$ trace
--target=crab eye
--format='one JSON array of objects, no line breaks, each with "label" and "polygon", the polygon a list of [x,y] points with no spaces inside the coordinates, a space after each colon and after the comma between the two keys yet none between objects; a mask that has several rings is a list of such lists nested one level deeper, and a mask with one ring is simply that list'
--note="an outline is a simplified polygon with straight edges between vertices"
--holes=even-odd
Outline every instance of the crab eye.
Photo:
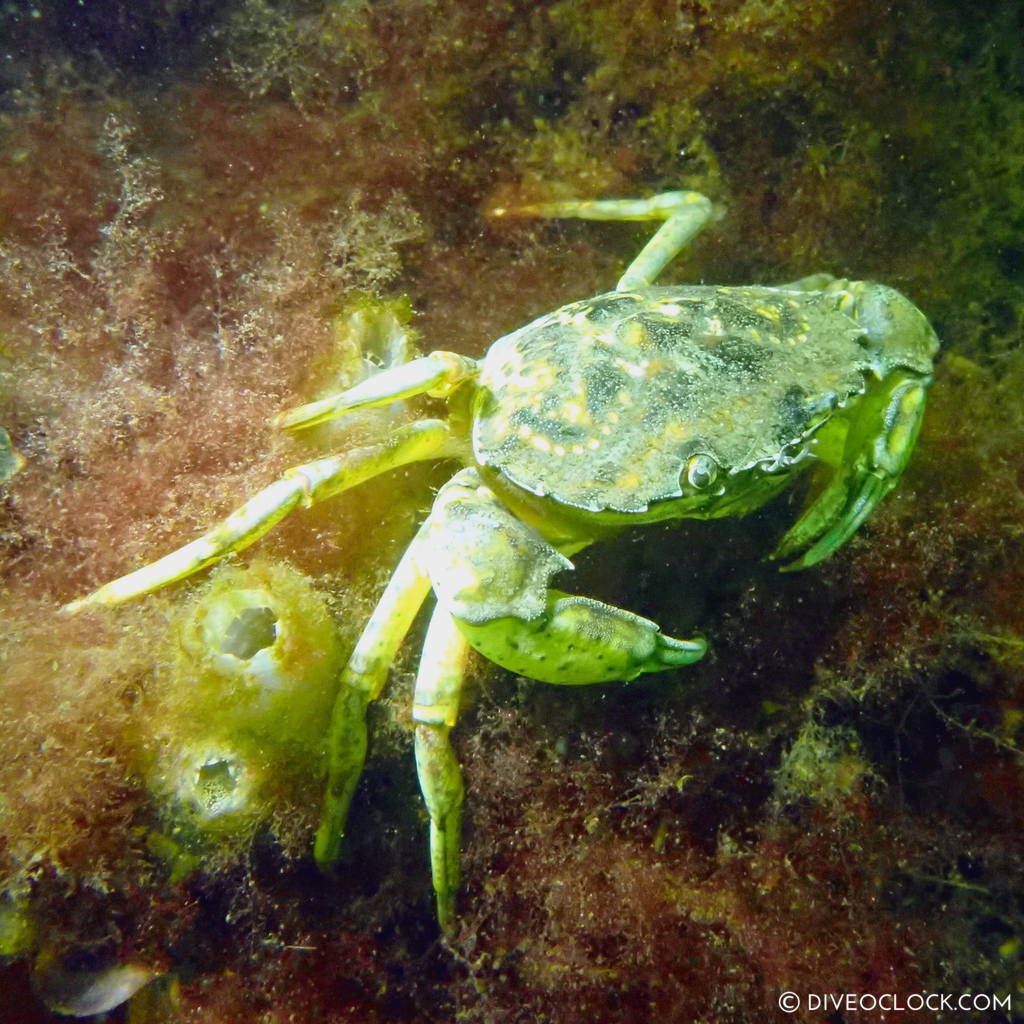
[{"label": "crab eye", "polygon": [[688,461],[686,471],[687,480],[691,487],[697,490],[702,490],[711,486],[716,480],[718,473],[718,466],[711,457],[703,454],[699,454],[691,457]]}]

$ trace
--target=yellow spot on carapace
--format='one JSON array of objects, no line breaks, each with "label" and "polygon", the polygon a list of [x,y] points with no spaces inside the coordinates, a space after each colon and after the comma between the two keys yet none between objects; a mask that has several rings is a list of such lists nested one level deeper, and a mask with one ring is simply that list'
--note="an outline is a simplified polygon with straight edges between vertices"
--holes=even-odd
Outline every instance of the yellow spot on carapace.
[{"label": "yellow spot on carapace", "polygon": [[649,343],[648,336],[646,331],[642,324],[637,321],[631,321],[625,325],[620,335],[620,339],[621,343],[628,347],[640,347]]},{"label": "yellow spot on carapace", "polygon": [[[629,375],[637,379],[643,379],[651,376],[650,369],[651,364],[649,359],[640,360],[627,371]],[[630,396],[630,403],[633,397]]]},{"label": "yellow spot on carapace", "polygon": [[547,453],[551,451],[552,447],[551,443],[545,438],[538,435],[530,436],[529,442],[531,446],[540,451]]}]

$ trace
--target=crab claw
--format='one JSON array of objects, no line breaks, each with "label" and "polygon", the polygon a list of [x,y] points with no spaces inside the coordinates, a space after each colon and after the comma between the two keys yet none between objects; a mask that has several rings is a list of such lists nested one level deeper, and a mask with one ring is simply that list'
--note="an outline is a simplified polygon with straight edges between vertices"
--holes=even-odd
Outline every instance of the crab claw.
[{"label": "crab claw", "polygon": [[790,530],[786,533],[773,553],[772,558],[787,558],[803,550],[795,560],[782,567],[782,571],[793,571],[816,565],[845,543],[898,481],[911,455],[923,419],[927,381],[908,371],[893,372],[877,395],[865,398],[857,409],[857,416],[849,426],[839,464],[831,468],[831,477]]}]

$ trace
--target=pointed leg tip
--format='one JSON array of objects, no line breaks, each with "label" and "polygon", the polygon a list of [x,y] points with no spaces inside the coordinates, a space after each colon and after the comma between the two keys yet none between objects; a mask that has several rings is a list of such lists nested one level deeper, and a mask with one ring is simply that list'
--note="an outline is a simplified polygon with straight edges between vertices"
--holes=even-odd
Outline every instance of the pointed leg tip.
[{"label": "pointed leg tip", "polygon": [[451,940],[455,932],[456,917],[454,909],[454,900],[447,900],[443,906],[439,898],[437,905],[437,917],[440,930],[442,937],[446,940]]},{"label": "pointed leg tip", "polygon": [[658,641],[660,659],[664,667],[674,667],[688,665],[700,660],[706,655],[708,645],[704,639],[699,637],[691,640],[680,640],[660,634]]},{"label": "pointed leg tip", "polygon": [[65,604],[58,609],[58,614],[68,616],[76,614],[86,608],[91,608],[108,605],[114,603],[102,598],[102,587],[100,591],[95,591],[84,596],[71,601]]},{"label": "pointed leg tip", "polygon": [[333,829],[329,831],[322,827],[317,830],[314,842],[313,857],[318,871],[325,879],[334,880],[337,876],[337,865],[340,849],[342,836],[335,833]]}]

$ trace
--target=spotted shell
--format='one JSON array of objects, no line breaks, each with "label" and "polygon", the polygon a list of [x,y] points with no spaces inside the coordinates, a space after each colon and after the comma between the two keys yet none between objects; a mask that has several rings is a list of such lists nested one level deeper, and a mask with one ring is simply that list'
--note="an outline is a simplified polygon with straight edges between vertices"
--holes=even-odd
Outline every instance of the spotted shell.
[{"label": "spotted shell", "polygon": [[761,287],[678,286],[609,293],[561,307],[495,342],[483,360],[473,436],[475,458],[530,492],[590,511],[644,512],[653,503],[683,495],[681,476],[689,459],[698,452],[711,456],[726,473],[737,473],[761,464],[767,470],[784,468],[804,455],[808,438],[834,410],[865,390],[872,363],[864,330],[839,310],[837,294]]}]

